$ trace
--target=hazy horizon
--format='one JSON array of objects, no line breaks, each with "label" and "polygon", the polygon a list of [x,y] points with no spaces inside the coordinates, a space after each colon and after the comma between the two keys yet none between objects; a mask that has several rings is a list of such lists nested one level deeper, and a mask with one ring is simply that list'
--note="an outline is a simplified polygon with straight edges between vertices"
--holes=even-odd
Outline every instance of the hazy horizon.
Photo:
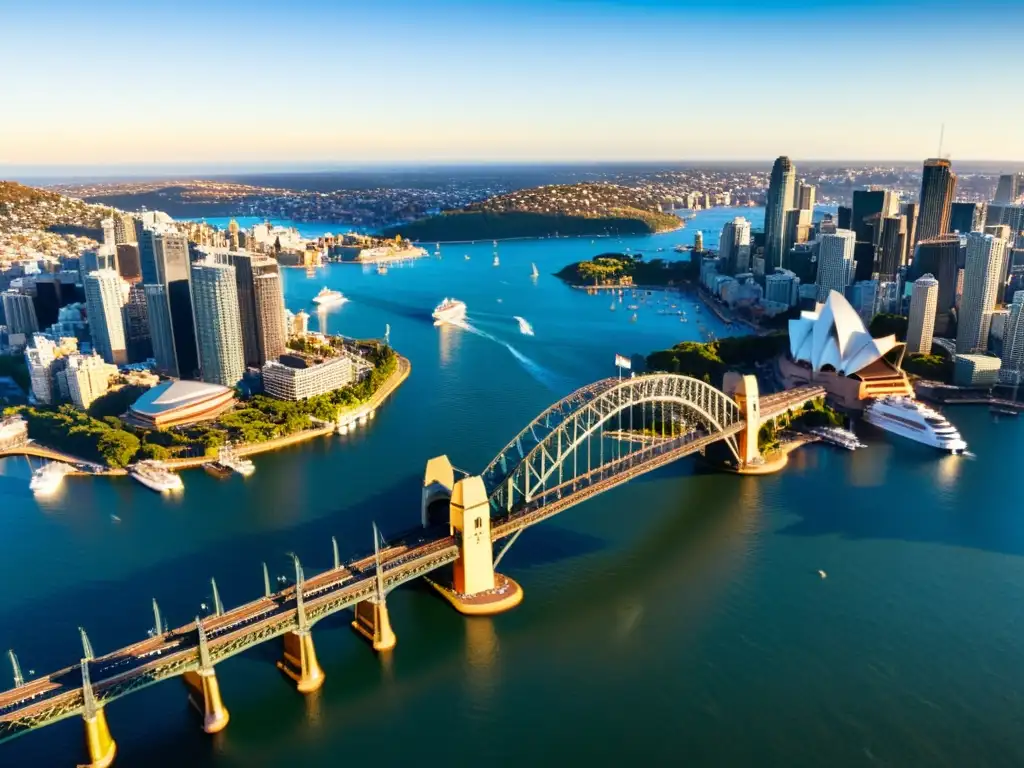
[{"label": "hazy horizon", "polygon": [[984,161],[1024,162],[1024,104],[1008,95],[983,101],[976,95],[978,73],[1015,72],[1014,46],[976,42],[994,29],[1012,29],[1024,22],[1024,5],[1003,0],[934,4],[926,2],[743,0],[704,4],[682,0],[496,0],[484,4],[463,0],[302,1],[284,6],[258,0],[207,3],[44,0],[11,8],[5,16],[6,41],[0,59],[9,75],[1,89],[0,167],[269,167],[278,165],[662,162],[665,157],[693,158],[693,162],[770,162],[776,155],[862,162],[881,157],[925,158],[937,154],[941,127],[945,124],[944,154]]}]

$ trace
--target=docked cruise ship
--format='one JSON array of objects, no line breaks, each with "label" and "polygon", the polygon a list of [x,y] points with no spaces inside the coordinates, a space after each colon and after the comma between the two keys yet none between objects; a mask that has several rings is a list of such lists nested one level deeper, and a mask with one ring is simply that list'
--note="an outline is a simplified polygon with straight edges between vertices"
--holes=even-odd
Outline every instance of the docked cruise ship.
[{"label": "docked cruise ship", "polygon": [[71,471],[72,467],[60,462],[51,462],[34,471],[30,483],[30,488],[36,496],[48,496],[53,494],[61,485],[64,475]]},{"label": "docked cruise ship", "polygon": [[323,307],[344,303],[347,300],[341,292],[324,287],[313,299],[313,302]]},{"label": "docked cruise ship", "polygon": [[443,323],[458,323],[465,319],[466,311],[466,303],[452,298],[446,298],[433,310],[432,317],[437,321]]},{"label": "docked cruise ship", "polygon": [[967,445],[956,428],[940,413],[913,398],[904,396],[889,396],[873,400],[864,408],[864,417],[867,422],[885,430],[926,445],[955,454],[965,452]]},{"label": "docked cruise ship", "polygon": [[128,470],[131,477],[152,490],[162,493],[183,490],[183,483],[179,475],[170,471],[161,463],[157,461],[145,460],[135,464]]}]

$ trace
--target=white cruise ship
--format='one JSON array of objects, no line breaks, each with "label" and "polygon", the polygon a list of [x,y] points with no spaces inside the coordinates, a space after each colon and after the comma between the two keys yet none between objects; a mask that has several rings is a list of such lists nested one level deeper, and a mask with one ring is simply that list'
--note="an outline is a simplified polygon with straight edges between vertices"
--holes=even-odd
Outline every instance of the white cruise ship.
[{"label": "white cruise ship", "polygon": [[956,428],[939,412],[910,397],[900,396],[888,396],[874,400],[865,407],[864,417],[867,422],[885,430],[929,446],[955,454],[965,452],[967,445]]},{"label": "white cruise ship", "polygon": [[466,303],[455,299],[446,298],[433,310],[432,317],[437,321],[443,323],[458,323],[465,319],[466,311]]},{"label": "white cruise ship", "polygon": [[147,487],[157,492],[164,493],[183,490],[183,483],[179,475],[170,471],[161,463],[157,461],[146,460],[134,464],[129,470],[129,474],[136,480]]},{"label": "white cruise ship", "polygon": [[30,488],[36,496],[48,496],[53,494],[61,485],[64,475],[71,471],[71,467],[60,462],[51,462],[34,471],[30,483]]},{"label": "white cruise ship", "polygon": [[329,306],[346,302],[347,300],[341,292],[324,287],[313,299],[313,302],[321,306]]}]

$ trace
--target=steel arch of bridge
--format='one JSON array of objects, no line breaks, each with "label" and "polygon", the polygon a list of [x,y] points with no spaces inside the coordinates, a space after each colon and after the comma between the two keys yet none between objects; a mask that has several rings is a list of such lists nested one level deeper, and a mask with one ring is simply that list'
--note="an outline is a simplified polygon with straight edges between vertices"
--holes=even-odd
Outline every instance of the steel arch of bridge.
[{"label": "steel arch of bridge", "polygon": [[605,424],[618,415],[636,407],[661,404],[680,406],[691,414],[712,434],[722,434],[734,454],[738,454],[733,427],[743,419],[739,405],[727,395],[704,381],[681,375],[664,373],[621,379],[606,379],[579,389],[548,408],[527,425],[495,458],[482,473],[493,511],[499,513],[510,512],[532,500],[553,477],[560,485],[579,471],[575,453],[593,437],[601,434]]}]

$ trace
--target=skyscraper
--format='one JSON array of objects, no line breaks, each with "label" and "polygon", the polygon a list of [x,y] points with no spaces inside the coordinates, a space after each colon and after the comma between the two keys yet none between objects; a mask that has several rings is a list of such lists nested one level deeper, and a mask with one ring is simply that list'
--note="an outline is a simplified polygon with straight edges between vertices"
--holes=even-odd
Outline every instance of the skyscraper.
[{"label": "skyscraper", "polygon": [[124,308],[124,318],[127,350],[129,362],[140,362],[152,356],[151,334],[149,325],[147,301],[144,286],[137,281],[130,288],[127,302]]},{"label": "skyscraper", "polygon": [[125,300],[124,282],[114,269],[91,271],[85,278],[85,290],[90,329],[93,345],[96,351],[106,362],[116,365],[127,363],[126,340],[123,323],[122,310]]},{"label": "skyscraper", "polygon": [[159,283],[144,285],[149,332],[156,368],[159,372],[172,377],[179,377],[168,301],[165,286]]},{"label": "skyscraper", "polygon": [[113,213],[111,217],[113,220],[115,239],[115,245],[119,245],[136,242],[136,238],[135,221],[132,215],[128,213]]},{"label": "skyscraper", "polygon": [[919,204],[919,212],[915,242],[936,237],[949,231],[949,221],[952,201],[955,190],[957,176],[952,172],[950,161],[942,158],[933,158],[925,161],[923,169],[922,182]]},{"label": "skyscraper", "polygon": [[117,270],[124,280],[130,283],[140,282],[142,278],[140,256],[138,245],[135,243],[123,243],[116,246],[116,258]]},{"label": "skyscraper", "polygon": [[206,260],[191,265],[196,331],[197,329],[201,376],[203,381],[230,387],[236,385],[244,375],[245,365],[235,268],[227,264]]},{"label": "skyscraper", "polygon": [[38,334],[34,336],[32,346],[25,350],[25,358],[30,377],[30,385],[32,394],[36,401],[43,404],[50,404],[54,403],[53,382],[53,365],[57,355],[57,346],[52,340]]},{"label": "skyscraper", "polygon": [[7,325],[9,333],[30,335],[40,330],[35,307],[31,296],[14,291],[5,291],[0,295],[2,302]]},{"label": "skyscraper", "polygon": [[992,203],[1014,203],[1019,195],[1024,194],[1024,173],[1015,173],[1011,174],[1004,174],[999,177],[995,194]]},{"label": "skyscraper", "polygon": [[854,255],[855,233],[851,230],[838,229],[835,234],[823,234],[819,242],[817,274],[816,278],[817,292],[817,301],[822,302],[826,299],[830,291],[835,290],[844,295],[847,287],[851,283],[854,273]]},{"label": "skyscraper", "polygon": [[879,292],[879,284],[877,280],[854,281],[847,289],[848,301],[866,326],[870,323],[877,311]]},{"label": "skyscraper", "polygon": [[765,235],[765,272],[772,272],[777,267],[782,266],[786,233],[786,212],[794,208],[795,182],[795,168],[788,157],[780,156],[775,162],[772,168],[767,196],[764,227]]},{"label": "skyscraper", "polygon": [[918,204],[914,203],[901,203],[899,213],[906,217],[906,233],[905,244],[904,263],[910,263],[914,257],[914,247],[918,241],[916,237],[916,231],[919,208]]},{"label": "skyscraper", "polygon": [[956,353],[986,352],[992,313],[998,298],[1004,272],[1004,258],[1007,242],[988,234],[972,233],[967,236],[967,258],[965,268],[956,342]]},{"label": "skyscraper", "polygon": [[795,207],[801,210],[813,211],[815,206],[816,198],[816,186],[800,183],[797,189],[796,198],[796,203]]},{"label": "skyscraper", "polygon": [[261,366],[268,361],[279,358],[286,350],[287,332],[285,327],[283,290],[279,273],[268,271],[254,277],[254,294],[257,334],[258,358]]},{"label": "skyscraper", "polygon": [[931,350],[939,290],[939,282],[931,274],[927,274],[914,281],[912,290],[908,325],[907,346],[906,350],[908,354],[930,354]]},{"label": "skyscraper", "polygon": [[839,205],[837,211],[837,229],[852,229],[852,207]]},{"label": "skyscraper", "polygon": [[745,217],[737,217],[724,225],[721,234],[719,248],[719,256],[725,263],[728,270],[734,274],[742,272],[749,268],[751,244],[751,224]]},{"label": "skyscraper", "polygon": [[[207,247],[200,249],[207,259],[229,264],[234,267],[244,351],[245,365],[260,367],[268,360],[261,351],[261,341],[266,335],[259,310],[255,284],[258,277],[265,274],[278,274],[279,267],[276,261],[265,256],[243,250]],[[276,330],[271,330],[269,338],[275,338]],[[283,295],[277,296],[283,306]],[[274,284],[280,291],[280,281]],[[276,344],[271,344],[271,349],[276,349]],[[280,351],[271,358],[279,356]],[[266,288],[271,291],[269,283]]]},{"label": "skyscraper", "polygon": [[173,339],[178,376],[186,379],[195,377],[200,367],[196,338],[196,327],[193,313],[190,283],[190,262],[187,237],[183,233],[167,230],[157,232],[153,237],[154,253],[158,283],[164,284]]},{"label": "skyscraper", "polygon": [[877,271],[881,280],[891,281],[895,279],[900,267],[904,265],[907,225],[906,216],[902,215],[882,217],[877,247]]},{"label": "skyscraper", "polygon": [[156,234],[152,228],[146,227],[141,219],[134,221],[136,237],[139,253],[140,269],[143,283],[147,285],[160,283],[157,269],[154,240]]},{"label": "skyscraper", "polygon": [[968,202],[952,202],[949,225],[949,232],[958,232],[963,235],[973,231],[981,231],[985,224],[987,207],[984,203]]},{"label": "skyscraper", "polygon": [[1024,291],[1018,291],[1014,293],[1003,337],[1002,368],[1019,372],[1024,371]]},{"label": "skyscraper", "polygon": [[916,252],[907,274],[908,281],[913,282],[927,274],[931,274],[939,283],[934,334],[941,337],[946,337],[952,334],[951,311],[956,305],[960,249],[960,237],[952,234],[946,234],[940,237],[920,242],[917,246]]}]

